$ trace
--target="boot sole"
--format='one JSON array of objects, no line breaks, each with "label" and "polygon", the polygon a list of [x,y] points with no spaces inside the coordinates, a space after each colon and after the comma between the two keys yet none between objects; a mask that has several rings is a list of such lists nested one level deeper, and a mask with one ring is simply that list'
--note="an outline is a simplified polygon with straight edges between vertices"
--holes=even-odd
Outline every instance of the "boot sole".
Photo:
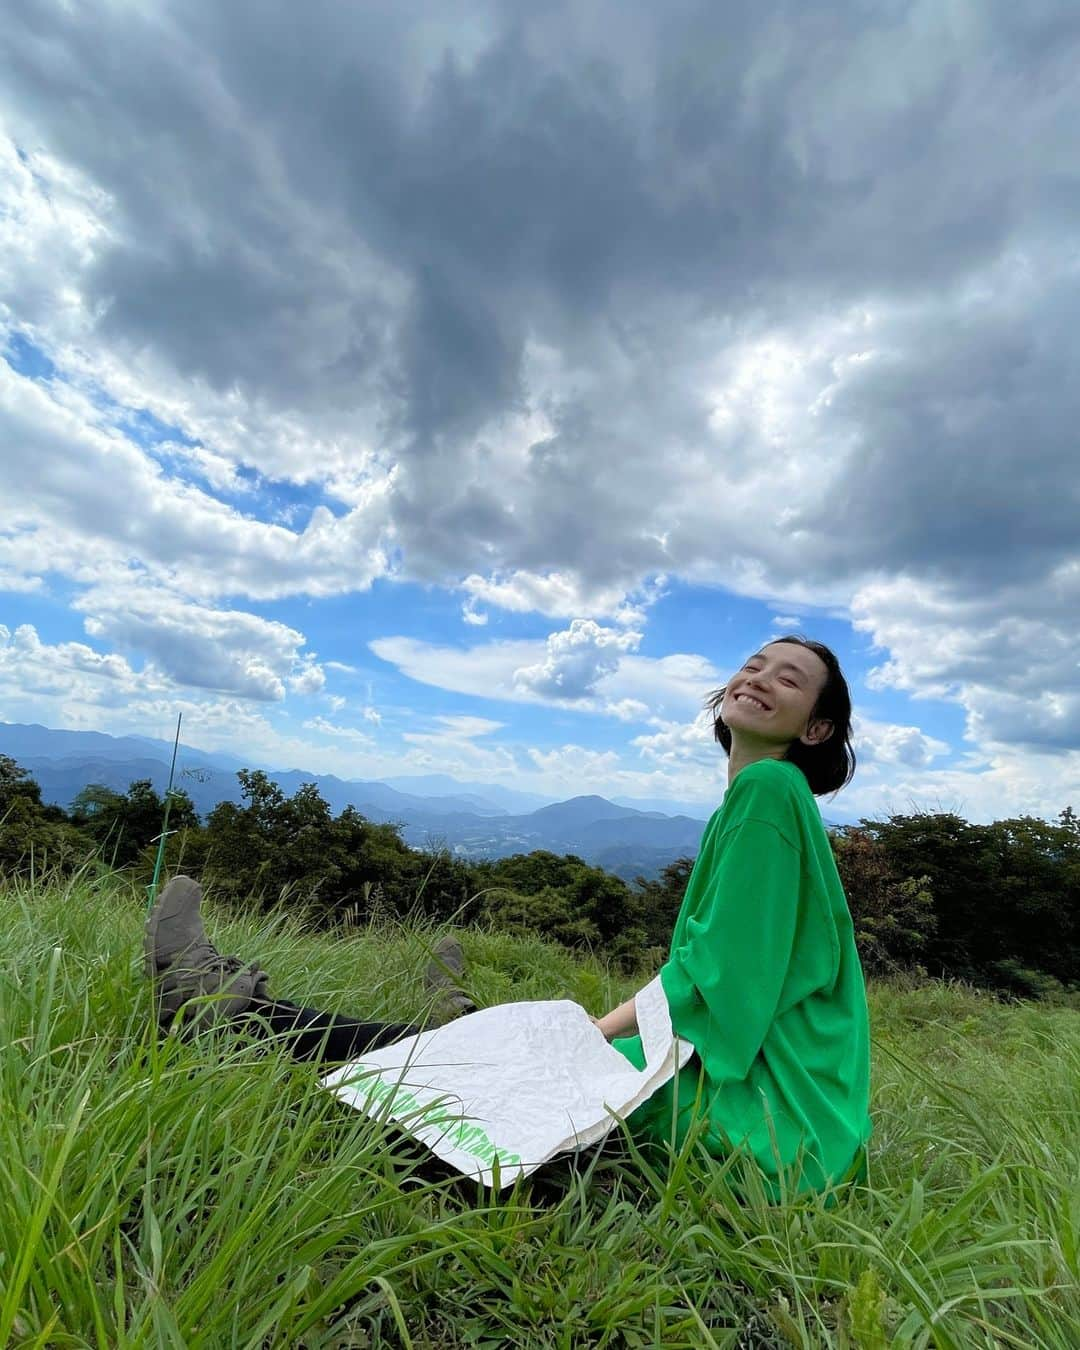
[{"label": "boot sole", "polygon": [[161,891],[145,922],[143,948],[145,977],[153,980],[158,973],[154,954],[157,943],[157,936],[160,924],[166,920],[175,918],[182,908],[186,908],[191,888],[198,890],[201,904],[201,888],[189,877],[175,877]]},{"label": "boot sole", "polygon": [[432,950],[432,958],[424,974],[424,987],[432,1002],[432,1012],[437,1026],[460,1017],[477,1011],[477,1003],[462,989],[462,983],[468,979],[463,950],[458,939],[449,933],[439,940]]},{"label": "boot sole", "polygon": [[432,948],[432,957],[425,971],[424,978],[425,986],[430,993],[444,992],[448,990],[456,991],[459,981],[465,977],[465,964],[463,951],[460,942],[452,936],[445,936]]}]

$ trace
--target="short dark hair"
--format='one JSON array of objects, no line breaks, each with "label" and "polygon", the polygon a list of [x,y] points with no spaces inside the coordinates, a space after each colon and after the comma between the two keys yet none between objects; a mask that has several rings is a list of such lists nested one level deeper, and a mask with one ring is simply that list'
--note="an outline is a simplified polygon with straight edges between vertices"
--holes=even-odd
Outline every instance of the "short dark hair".
[{"label": "short dark hair", "polygon": [[[855,772],[856,756],[851,744],[851,727],[852,709],[849,689],[836,656],[828,646],[799,635],[786,635],[770,640],[766,645],[789,643],[804,647],[815,653],[827,668],[827,678],[812,714],[812,719],[829,720],[834,728],[828,740],[810,747],[797,739],[789,746],[785,757],[803,772],[813,794],[820,795],[837,791],[851,780]],[[733,738],[720,712],[726,690],[726,685],[710,694],[705,705],[713,717],[715,738],[729,754]]]}]

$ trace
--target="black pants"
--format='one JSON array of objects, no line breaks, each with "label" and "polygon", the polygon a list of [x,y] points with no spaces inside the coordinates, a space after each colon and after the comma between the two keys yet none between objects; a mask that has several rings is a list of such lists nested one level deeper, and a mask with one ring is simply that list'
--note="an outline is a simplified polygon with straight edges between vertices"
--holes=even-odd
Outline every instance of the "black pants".
[{"label": "black pants", "polygon": [[255,1000],[238,1020],[244,1022],[244,1029],[258,1035],[271,1035],[286,1047],[295,1059],[330,1063],[345,1063],[370,1050],[377,1049],[420,1032],[423,1028],[407,1024],[365,1022],[340,1014],[323,1012],[280,1000]]}]

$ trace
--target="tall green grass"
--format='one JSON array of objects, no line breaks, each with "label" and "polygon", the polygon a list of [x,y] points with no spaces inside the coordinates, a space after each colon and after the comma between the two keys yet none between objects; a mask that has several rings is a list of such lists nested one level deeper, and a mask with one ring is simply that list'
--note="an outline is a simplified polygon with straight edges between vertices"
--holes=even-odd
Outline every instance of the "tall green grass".
[{"label": "tall green grass", "polygon": [[[690,1154],[663,1165],[605,1153],[493,1197],[466,1183],[431,1180],[416,1156],[317,1087],[317,1070],[216,1031],[188,1043],[151,1033],[149,992],[141,977],[141,897],[113,879],[0,889],[0,1346],[325,1347],[834,1346],[1080,1346],[1080,1013],[999,1003],[958,986],[878,986],[871,992],[875,1043],[874,1134],[869,1179],[830,1207],[821,1199],[771,1206],[740,1167],[742,1199],[735,1199],[733,1169]],[[285,916],[230,918],[209,908],[209,923],[222,948],[262,962],[282,995],[402,1021],[423,1013],[420,973],[430,932],[389,926],[346,934],[311,933]],[[569,995],[596,1012],[626,996],[635,983],[543,943],[468,930],[462,936],[482,1002]]]}]

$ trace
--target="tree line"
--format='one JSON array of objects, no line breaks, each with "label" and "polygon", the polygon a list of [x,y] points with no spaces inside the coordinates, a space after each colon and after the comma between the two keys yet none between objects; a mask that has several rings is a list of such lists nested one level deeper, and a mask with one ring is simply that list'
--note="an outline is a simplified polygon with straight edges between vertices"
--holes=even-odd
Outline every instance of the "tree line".
[{"label": "tree line", "polygon": [[[288,797],[264,772],[240,771],[241,802],[220,802],[202,821],[186,791],[172,793],[164,871],[195,874],[228,903],[301,906],[317,923],[363,923],[382,915],[490,923],[510,931],[539,933],[572,948],[594,949],[627,966],[663,958],[694,862],[688,857],[673,861],[655,878],[638,877],[632,885],[574,856],[541,851],[495,860],[464,859],[436,842],[424,850],[409,847],[397,825],[373,822],[349,806],[335,816],[313,782]],[[1067,807],[1054,823],[1028,816],[976,826],[951,813],[916,813],[834,829],[830,834],[864,966],[872,974],[917,969],[1025,996],[1080,996],[1080,819]],[[0,755],[0,876],[85,865],[124,871],[142,885],[151,881],[165,804],[148,780],[133,782],[124,794],[93,783],[78,794],[68,811],[42,802],[39,785],[12,758]]]}]

